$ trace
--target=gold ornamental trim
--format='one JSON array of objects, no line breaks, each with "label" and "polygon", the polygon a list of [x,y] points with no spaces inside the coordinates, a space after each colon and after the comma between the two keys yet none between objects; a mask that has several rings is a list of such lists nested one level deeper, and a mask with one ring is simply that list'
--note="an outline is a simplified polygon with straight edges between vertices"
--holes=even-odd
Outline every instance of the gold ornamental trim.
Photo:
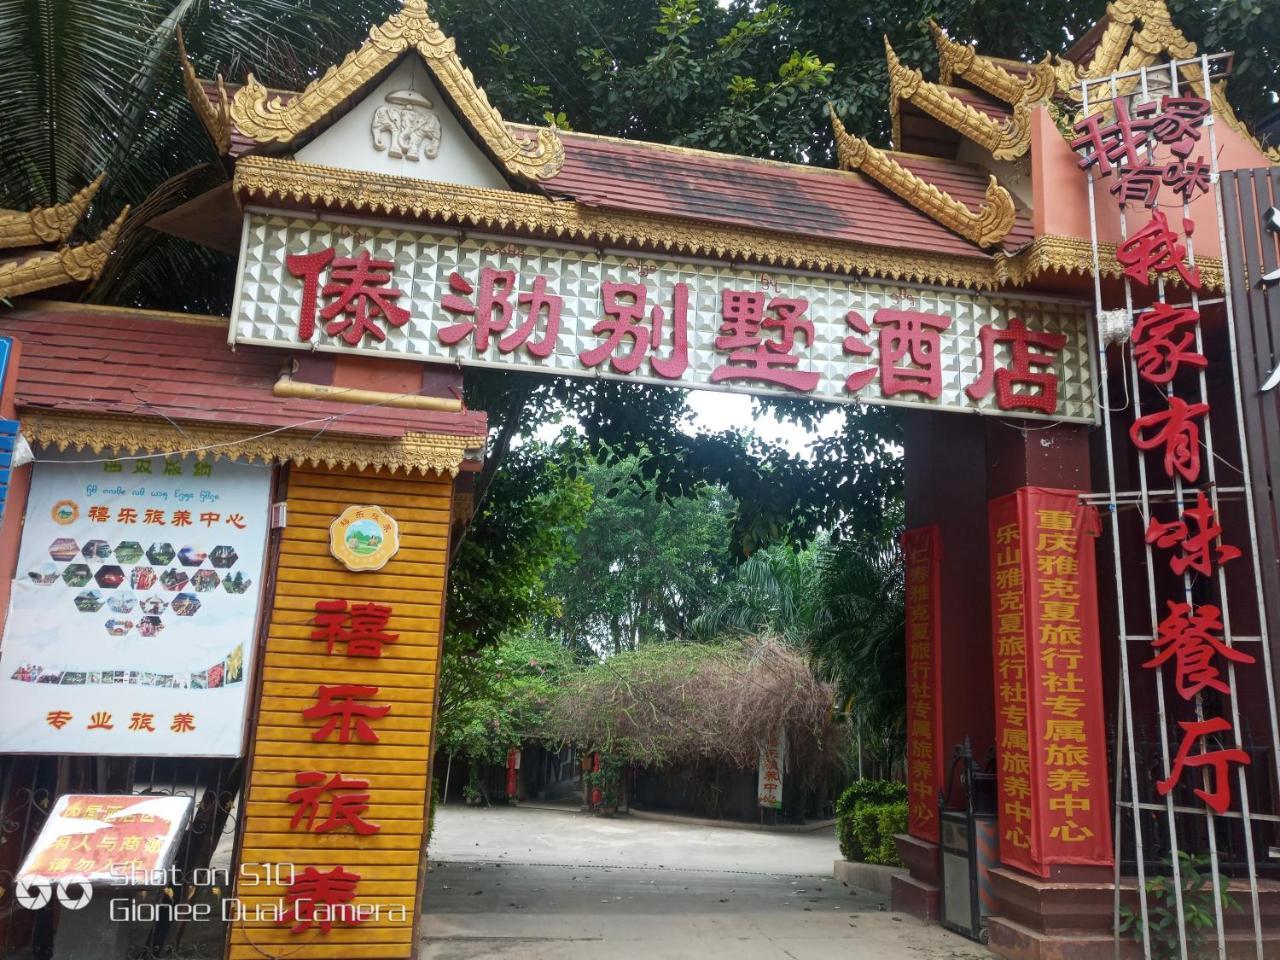
[{"label": "gold ornamental trim", "polygon": [[939,56],[941,84],[950,84],[956,79],[964,79],[978,88],[1012,105],[1024,102],[1037,103],[1053,96],[1056,91],[1055,73],[1048,56],[1041,63],[1031,66],[1025,78],[1021,78],[1003,67],[992,58],[979,54],[975,46],[960,43],[949,38],[936,20],[931,19],[928,24]]},{"label": "gold ornamental trim", "polygon": [[380,217],[402,218],[409,216],[439,224],[497,232],[516,232],[545,238],[787,268],[853,274],[962,287],[989,287],[993,276],[990,258],[975,250],[972,257],[896,251],[874,246],[796,236],[664,216],[605,210],[529,194],[423,181],[305,164],[282,158],[247,156],[237,161],[233,182],[235,191],[245,201],[296,203]]},{"label": "gold ornamental trim", "polygon": [[110,416],[56,413],[30,408],[21,408],[21,430],[31,443],[48,445],[60,451],[87,451],[95,455],[193,454],[199,459],[245,459],[251,462],[286,463],[313,467],[374,469],[395,472],[456,475],[470,450],[482,449],[486,438],[409,432],[401,438],[384,440],[326,434],[316,438],[315,430],[264,432],[261,428],[185,422],[179,425],[174,422],[133,416]]},{"label": "gold ornamental trim", "polygon": [[209,96],[204,86],[198,78],[188,56],[181,27],[176,29],[176,38],[185,91],[197,116],[216,148],[219,156],[227,156],[231,146],[231,124],[229,100],[222,75],[217,73],[215,81],[218,97],[216,104]]},{"label": "gold ornamental trim", "polygon": [[46,207],[37,207],[29,211],[0,210],[0,249],[22,248],[65,241],[82,218],[105,179],[104,172],[79,191],[69,200],[63,203]]},{"label": "gold ornamental trim", "polygon": [[456,53],[454,40],[430,17],[425,0],[404,0],[402,9],[382,24],[372,27],[367,42],[287,102],[275,97],[250,74],[231,102],[230,114],[239,132],[261,144],[287,144],[317,125],[409,51],[414,49],[468,123],[508,174],[534,180],[553,178],[564,163],[564,147],[554,126],[538,130],[534,140],[517,140]]},{"label": "gold ornamental trim", "polygon": [[898,150],[902,148],[900,106],[902,100],[908,101],[953,130],[987,150],[998,160],[1012,160],[1023,156],[1029,149],[1031,140],[1030,105],[1025,99],[1014,104],[1012,118],[1008,121],[997,121],[960,100],[941,86],[925,80],[920,70],[907,67],[901,63],[886,36],[884,41],[890,82],[890,105],[893,143]]},{"label": "gold ornamental trim", "polygon": [[[1088,239],[1055,235],[1044,235],[1023,247],[1014,254],[997,258],[997,271],[1005,283],[1021,286],[1046,273],[1058,273],[1086,277],[1091,276],[1094,265],[1092,249]],[[1198,257],[1196,261],[1204,288],[1213,291],[1221,291],[1223,287],[1223,269],[1221,258]],[[1124,274],[1116,255],[1116,244],[1099,243],[1099,273],[1106,279],[1120,279]]]},{"label": "gold ornamental trim", "polygon": [[986,192],[984,205],[976,212],[902,166],[885,152],[873,147],[864,139],[848,133],[833,107],[829,107],[831,115],[840,165],[843,169],[863,172],[928,216],[979,246],[989,247],[999,243],[1008,235],[1014,225],[1016,212],[1012,196],[991,175]]},{"label": "gold ornamental trim", "polygon": [[130,208],[125,206],[114,222],[92,242],[41,253],[22,259],[0,264],[0,297],[11,298],[76,282],[92,282],[97,280],[105,267]]}]

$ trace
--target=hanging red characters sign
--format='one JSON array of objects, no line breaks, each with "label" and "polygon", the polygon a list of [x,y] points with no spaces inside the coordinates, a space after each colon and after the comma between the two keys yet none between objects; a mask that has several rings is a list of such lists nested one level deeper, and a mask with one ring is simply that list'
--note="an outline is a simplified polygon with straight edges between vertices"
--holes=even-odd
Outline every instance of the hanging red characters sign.
[{"label": "hanging red characters sign", "polygon": [[942,742],[940,691],[938,683],[940,631],[940,534],[937,524],[905,531],[901,540],[905,563],[907,671],[907,766],[909,802],[909,832],[913,836],[936,843],[939,839],[938,794],[942,784],[944,759],[938,747]]},{"label": "hanging red characters sign", "polygon": [[1101,672],[1093,540],[1099,528],[1095,511],[1081,504],[1077,492],[1023,488],[990,504],[989,512],[997,707],[998,794],[1001,862],[1045,877],[1054,864],[1110,865],[1112,861],[1105,738],[1100,704]]}]

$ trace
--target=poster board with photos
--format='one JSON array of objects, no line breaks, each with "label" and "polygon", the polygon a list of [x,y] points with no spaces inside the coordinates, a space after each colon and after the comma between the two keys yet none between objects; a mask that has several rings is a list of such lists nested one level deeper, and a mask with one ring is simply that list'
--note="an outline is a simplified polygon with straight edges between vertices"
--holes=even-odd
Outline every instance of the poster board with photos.
[{"label": "poster board with photos", "polygon": [[6,722],[0,729],[0,751],[135,756],[240,756],[269,519],[270,467],[233,461],[161,456],[107,460],[70,454],[56,459],[44,454],[34,468],[16,574],[0,657],[0,701],[5,704]]}]

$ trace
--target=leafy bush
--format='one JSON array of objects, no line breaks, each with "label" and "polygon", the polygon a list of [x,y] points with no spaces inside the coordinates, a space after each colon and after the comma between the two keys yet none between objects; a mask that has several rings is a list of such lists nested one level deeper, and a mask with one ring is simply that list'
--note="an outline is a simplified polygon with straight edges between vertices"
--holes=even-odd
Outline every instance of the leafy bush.
[{"label": "leafy bush", "polygon": [[[836,832],[842,856],[847,860],[873,863],[892,862],[896,864],[897,858],[893,851],[892,832],[905,832],[907,789],[904,784],[892,781],[865,779],[856,782],[844,791],[836,805]],[[858,814],[865,808],[881,808],[887,805],[903,807],[902,825],[883,837],[873,832],[866,834],[867,827],[859,828]],[[882,847],[890,851],[891,859],[887,861],[872,858],[880,854]]]},{"label": "leafy bush", "polygon": [[856,808],[866,803],[883,804],[908,800],[907,785],[895,781],[863,779],[854,783],[844,791],[837,802],[836,811],[837,817],[855,812]]},{"label": "leafy bush", "polygon": [[851,831],[854,841],[862,852],[861,860],[867,863],[894,866],[901,866],[894,841],[894,834],[906,832],[908,823],[908,803],[904,800],[885,804],[862,804],[851,817]]}]

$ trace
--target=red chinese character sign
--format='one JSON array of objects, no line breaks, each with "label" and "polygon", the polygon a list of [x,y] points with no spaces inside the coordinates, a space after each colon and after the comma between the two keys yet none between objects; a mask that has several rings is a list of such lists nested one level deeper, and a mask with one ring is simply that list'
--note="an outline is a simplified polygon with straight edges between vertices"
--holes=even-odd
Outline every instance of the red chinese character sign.
[{"label": "red chinese character sign", "polygon": [[784,394],[840,403],[880,403],[1020,417],[1093,423],[1095,412],[1087,316],[1077,306],[955,291],[928,291],[807,274],[765,273],[720,265],[634,259],[526,243],[497,244],[403,226],[353,230],[281,214],[249,213],[232,329],[232,342],[387,356],[756,394]]},{"label": "red chinese character sign", "polygon": [[[1082,154],[1079,166],[1111,181],[1110,192],[1132,214],[1115,255],[1126,280],[1126,303],[1155,301],[1133,313],[1132,353],[1135,374],[1148,385],[1147,398],[1127,431],[1131,444],[1159,466],[1148,470],[1179,492],[1172,512],[1161,503],[1145,520],[1145,542],[1153,548],[1153,559],[1182,581],[1157,607],[1166,607],[1152,640],[1153,655],[1141,665],[1149,670],[1171,673],[1178,733],[1166,747],[1167,775],[1155,783],[1158,795],[1169,796],[1189,774],[1190,792],[1218,815],[1230,811],[1238,770],[1251,762],[1228,718],[1233,668],[1253,666],[1255,658],[1230,642],[1226,597],[1193,605],[1189,600],[1193,581],[1217,587],[1223,567],[1244,554],[1225,538],[1214,501],[1205,491],[1216,483],[1207,430],[1212,406],[1192,375],[1206,370],[1209,359],[1201,352],[1198,301],[1204,285],[1192,252],[1196,223],[1190,213],[1192,201],[1211,192],[1214,179],[1210,143],[1201,141],[1212,109],[1209,101],[1192,96],[1166,96],[1134,107],[1123,99],[1114,101],[1112,117],[1098,111],[1077,124],[1073,147]],[[1182,216],[1170,216],[1168,208],[1183,208]]]},{"label": "red chinese character sign", "polygon": [[1081,504],[1075,492],[1025,488],[989,504],[994,659],[997,700],[997,780],[1001,862],[1044,877],[1055,864],[1110,865],[1112,858],[1094,546],[1099,524],[1094,510]]},{"label": "red chinese character sign", "polygon": [[0,695],[5,721],[0,727],[0,752],[143,756],[237,756],[242,753],[268,524],[271,468],[263,465],[188,457],[138,456],[109,461],[106,453],[44,458],[35,464],[6,633],[0,652]]},{"label": "red chinese character sign", "polygon": [[945,755],[942,736],[939,674],[941,623],[940,593],[941,549],[939,526],[930,526],[905,531],[901,542],[905,564],[907,671],[907,774],[909,809],[909,832],[914,836],[933,842],[940,840],[938,794],[943,784]]}]

